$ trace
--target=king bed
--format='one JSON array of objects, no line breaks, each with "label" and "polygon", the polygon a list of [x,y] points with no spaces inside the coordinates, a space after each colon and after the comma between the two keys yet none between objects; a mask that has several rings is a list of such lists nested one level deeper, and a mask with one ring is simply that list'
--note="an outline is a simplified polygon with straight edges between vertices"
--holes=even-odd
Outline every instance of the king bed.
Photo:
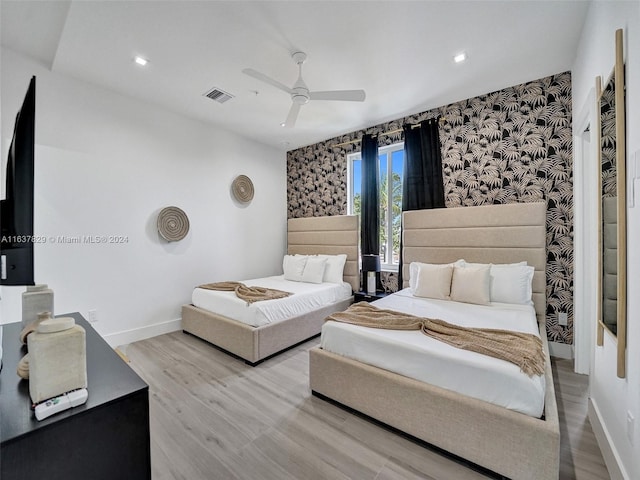
[{"label": "king bed", "polygon": [[193,303],[182,307],[182,326],[183,330],[243,359],[249,364],[254,365],[275,354],[320,333],[324,320],[329,314],[346,309],[353,301],[352,291],[359,289],[358,261],[358,225],[356,215],[342,216],[312,217],[289,219],[287,237],[288,243],[286,259],[297,260],[302,256],[327,256],[327,265],[338,257],[343,257],[335,282],[312,283],[303,281],[290,281],[280,276],[243,281],[248,287],[256,286],[286,291],[294,294],[285,298],[255,302],[250,305],[244,304],[240,300],[227,298],[234,292],[209,291],[202,288],[195,288],[192,298]]},{"label": "king bed", "polygon": [[[437,318],[467,327],[508,329],[526,334],[541,346],[538,373],[526,375],[517,365],[473,351],[462,350],[423,335],[421,331],[384,330],[341,321],[328,321],[323,328],[320,346],[310,350],[310,387],[315,395],[333,400],[487,469],[514,479],[557,480],[559,465],[559,423],[545,327],[546,297],[546,206],[543,202],[413,211],[403,213],[403,287],[399,292],[372,303],[371,314],[402,312],[420,317]],[[487,279],[482,296],[476,288],[461,289],[459,279],[470,278],[481,271]],[[449,272],[450,291],[439,293],[437,277],[444,271]],[[528,298],[523,298],[520,287],[513,286],[528,278]],[[529,276],[517,274],[513,272],[530,272]]]}]

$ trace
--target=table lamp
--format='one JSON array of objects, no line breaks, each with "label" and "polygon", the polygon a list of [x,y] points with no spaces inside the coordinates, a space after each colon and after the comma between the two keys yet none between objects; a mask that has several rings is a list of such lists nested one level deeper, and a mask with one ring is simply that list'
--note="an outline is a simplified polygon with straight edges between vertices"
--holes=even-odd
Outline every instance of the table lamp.
[{"label": "table lamp", "polygon": [[376,273],[381,270],[380,264],[380,260],[379,255],[370,254],[362,255],[362,266],[363,276],[366,277],[367,289],[367,294],[376,294]]}]

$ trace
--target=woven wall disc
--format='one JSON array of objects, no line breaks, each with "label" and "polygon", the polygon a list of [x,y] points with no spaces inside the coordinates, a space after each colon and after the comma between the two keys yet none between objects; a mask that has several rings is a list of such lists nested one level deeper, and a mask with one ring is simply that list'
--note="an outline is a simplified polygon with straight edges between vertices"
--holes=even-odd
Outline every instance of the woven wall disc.
[{"label": "woven wall disc", "polygon": [[158,232],[164,239],[170,242],[182,240],[187,234],[189,230],[189,221],[187,216],[184,211],[177,207],[172,206],[162,209],[158,216],[157,223]]},{"label": "woven wall disc", "polygon": [[238,201],[245,203],[249,202],[253,199],[254,193],[254,187],[252,182],[250,178],[244,175],[238,175],[234,180],[232,186],[232,190],[235,197]]}]

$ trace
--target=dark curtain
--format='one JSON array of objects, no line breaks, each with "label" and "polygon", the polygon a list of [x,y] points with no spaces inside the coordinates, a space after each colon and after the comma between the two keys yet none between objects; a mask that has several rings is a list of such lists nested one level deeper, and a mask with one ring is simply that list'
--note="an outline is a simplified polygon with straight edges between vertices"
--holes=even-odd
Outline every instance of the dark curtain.
[{"label": "dark curtain", "polygon": [[379,254],[379,168],[377,139],[368,134],[362,136],[361,145],[361,164],[362,168],[361,183],[361,211],[360,215],[361,227],[361,254]]},{"label": "dark curtain", "polygon": [[[419,126],[407,125],[403,126],[404,138],[405,162],[403,172],[402,211],[445,207],[441,151],[439,136],[439,118],[433,118],[421,122]],[[398,289],[402,289],[403,278],[402,271],[403,258],[402,251],[402,225],[401,234],[398,281]]]}]

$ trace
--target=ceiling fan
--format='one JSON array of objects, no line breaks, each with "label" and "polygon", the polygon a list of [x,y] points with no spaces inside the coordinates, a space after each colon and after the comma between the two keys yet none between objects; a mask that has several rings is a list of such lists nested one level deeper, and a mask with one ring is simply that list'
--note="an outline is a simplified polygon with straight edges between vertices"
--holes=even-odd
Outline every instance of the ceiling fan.
[{"label": "ceiling fan", "polygon": [[247,68],[241,71],[248,75],[273,86],[290,94],[291,95],[292,105],[285,121],[282,125],[290,128],[294,126],[300,110],[301,106],[312,100],[356,101],[365,101],[365,94],[364,90],[345,90],[323,91],[310,92],[302,77],[302,66],[308,56],[303,52],[294,52],[291,57],[298,66],[299,71],[299,75],[297,80],[291,88],[276,80],[251,68]]}]

